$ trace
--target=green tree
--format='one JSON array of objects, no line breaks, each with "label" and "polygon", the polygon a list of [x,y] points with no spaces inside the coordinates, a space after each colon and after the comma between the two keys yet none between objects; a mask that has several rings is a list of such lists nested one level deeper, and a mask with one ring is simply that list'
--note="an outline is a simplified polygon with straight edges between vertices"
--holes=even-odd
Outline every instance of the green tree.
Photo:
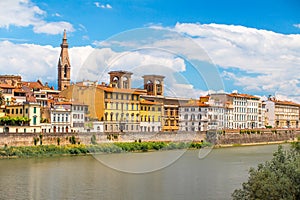
[{"label": "green tree", "polygon": [[92,135],[91,139],[91,143],[94,145],[97,144],[96,137],[95,135]]},{"label": "green tree", "polygon": [[259,199],[280,200],[278,199],[287,200],[296,200],[300,199],[300,142],[295,142],[289,150],[283,150],[283,146],[279,146],[277,151],[273,155],[272,160],[258,165],[257,169],[251,168],[249,172],[249,177],[248,181],[242,184],[242,189],[237,189],[233,192],[232,196],[234,200],[250,200]]},{"label": "green tree", "polygon": [[0,93],[0,106],[4,104],[5,103],[5,99],[3,94],[1,90]]}]

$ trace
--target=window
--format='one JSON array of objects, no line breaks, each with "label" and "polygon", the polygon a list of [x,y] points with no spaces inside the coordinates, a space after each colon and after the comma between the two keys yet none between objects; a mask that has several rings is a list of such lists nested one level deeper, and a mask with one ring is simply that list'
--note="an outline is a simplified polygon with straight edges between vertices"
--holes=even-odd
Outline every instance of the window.
[{"label": "window", "polygon": [[36,114],[36,107],[34,107],[33,113]]},{"label": "window", "polygon": [[23,112],[23,109],[20,109],[20,114],[24,113]]},{"label": "window", "polygon": [[14,109],[12,109],[11,112],[11,114],[14,114]]},{"label": "window", "polygon": [[16,114],[18,114],[18,109],[16,109]]},{"label": "window", "polygon": [[10,109],[6,109],[6,113],[9,114],[10,114]]},{"label": "window", "polygon": [[65,118],[66,122],[68,122],[68,115],[67,113]]},{"label": "window", "polygon": [[36,125],[37,121],[37,117],[35,115],[33,118],[33,125]]}]

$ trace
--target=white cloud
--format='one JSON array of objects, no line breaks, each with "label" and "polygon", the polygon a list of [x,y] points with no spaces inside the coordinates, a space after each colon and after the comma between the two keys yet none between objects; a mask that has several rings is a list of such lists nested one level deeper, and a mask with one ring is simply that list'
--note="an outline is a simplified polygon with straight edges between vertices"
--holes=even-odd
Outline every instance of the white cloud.
[{"label": "white cloud", "polygon": [[61,31],[65,29],[69,32],[73,32],[74,30],[74,29],[71,23],[60,21],[62,22],[53,22],[43,23],[36,25],[33,29],[35,33],[39,33],[56,34],[60,34],[63,32]]},{"label": "white cloud", "polygon": [[300,28],[300,24],[294,24],[293,26],[297,28]]},{"label": "white cloud", "polygon": [[43,15],[45,15],[45,11],[42,10],[28,1],[16,0],[11,0],[9,1],[0,1],[0,8],[2,8],[0,14],[0,27],[10,28],[8,27],[11,25],[25,27],[40,22]]},{"label": "white cloud", "polygon": [[[0,8],[2,8],[0,14],[0,28],[7,28],[7,29],[11,26],[24,27],[33,26],[33,30],[37,33],[56,34],[60,34],[64,28],[62,27],[68,28],[69,32],[74,31],[73,26],[68,22],[61,21],[59,22],[48,22],[44,20],[46,13],[45,11],[41,9],[29,0],[12,0],[8,1],[0,1]],[[58,31],[56,30],[59,28],[63,28]]]},{"label": "white cloud", "polygon": [[58,13],[56,13],[51,16],[60,17],[62,16]]},{"label": "white cloud", "polygon": [[106,8],[111,9],[112,9],[112,6],[110,4],[106,4]]},{"label": "white cloud", "polygon": [[[57,77],[57,65],[60,52],[60,47],[53,47],[49,45],[44,46],[32,44],[15,44],[11,42],[7,41],[2,41],[0,44],[0,68],[1,74],[17,74],[21,75],[24,81],[35,81],[40,78],[43,82],[47,82],[56,83]],[[83,47],[74,47],[69,49],[72,70],[71,72],[72,80],[74,80],[77,75],[78,71],[88,55],[93,51],[93,48],[89,46]]]},{"label": "white cloud", "polygon": [[[168,28],[189,36],[183,39],[175,37],[166,39],[157,39],[153,44],[157,51],[147,51],[142,40],[126,41],[109,41],[100,43],[101,49],[96,50],[90,46],[86,47],[76,47],[70,48],[70,53],[72,68],[72,80],[78,80],[83,78],[91,80],[108,81],[108,70],[128,70],[134,72],[133,79],[136,80],[145,74],[160,74],[170,78],[166,80],[166,84],[169,84],[171,91],[176,91],[179,96],[186,94],[191,97],[204,91],[197,90],[187,81],[180,84],[172,74],[187,70],[184,62],[182,58],[174,55],[180,50],[186,53],[189,59],[205,60],[209,58],[217,65],[223,68],[222,78],[230,80],[237,86],[245,89],[241,92],[273,94],[300,102],[300,81],[299,77],[300,71],[300,34],[294,34],[287,35],[240,26],[213,24],[184,24],[177,23],[175,27]],[[59,55],[59,48],[48,46],[31,45],[25,44],[19,45],[4,41],[0,43],[0,69],[2,73],[11,74],[17,72],[21,73],[25,79],[41,77],[49,82],[49,74],[56,74],[57,60]],[[126,49],[141,49],[138,51],[134,51],[116,52],[108,47],[112,46],[131,47]],[[194,45],[186,45],[190,38],[193,38]],[[88,56],[95,57],[92,61],[85,61]],[[169,49],[170,55],[164,51],[158,50]],[[56,82],[56,75],[51,78]],[[95,44],[100,44],[96,40]],[[41,70],[31,70],[36,68]],[[176,87],[181,89],[171,89]],[[111,65],[110,69],[106,67]],[[202,49],[201,53],[198,49]]]},{"label": "white cloud", "polygon": [[99,8],[106,9],[112,9],[112,6],[109,4],[102,4],[99,2],[94,2],[95,6]]},{"label": "white cloud", "polygon": [[245,91],[276,92],[287,96],[295,94],[300,94],[299,80],[300,66],[300,34],[292,34],[288,35],[276,33],[271,31],[261,30],[241,26],[212,24],[199,24],[177,23],[173,29],[186,35],[193,37],[195,42],[205,50],[214,63],[222,67],[226,70],[232,69],[232,67],[236,68],[240,71],[239,74],[229,73],[223,75],[224,78],[231,79],[235,85],[244,87]]}]

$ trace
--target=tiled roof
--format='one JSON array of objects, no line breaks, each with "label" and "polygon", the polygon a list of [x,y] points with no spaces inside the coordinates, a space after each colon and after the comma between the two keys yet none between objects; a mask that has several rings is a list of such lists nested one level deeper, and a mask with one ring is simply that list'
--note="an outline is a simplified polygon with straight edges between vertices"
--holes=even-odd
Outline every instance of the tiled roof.
[{"label": "tiled roof", "polygon": [[140,95],[148,93],[144,90],[138,89],[125,89],[110,87],[103,86],[101,85],[96,86],[100,89],[102,89],[107,92],[118,93],[134,94],[140,94]]},{"label": "tiled roof", "polygon": [[199,100],[195,101],[192,101],[185,104],[179,105],[182,107],[209,107],[209,105],[199,101]]},{"label": "tiled roof", "polygon": [[15,87],[5,83],[0,83],[0,88],[12,89],[16,88]]},{"label": "tiled roof", "polygon": [[154,102],[146,100],[144,100],[144,99],[140,101],[140,104],[147,105],[162,105],[162,103]]},{"label": "tiled roof", "polygon": [[270,100],[273,101],[275,104],[280,105],[287,105],[296,106],[300,107],[300,104],[294,103],[296,102],[288,101],[274,100]]},{"label": "tiled roof", "polygon": [[233,97],[245,98],[250,99],[254,99],[259,100],[260,98],[259,97],[247,94],[232,93],[230,94],[228,94],[228,96]]},{"label": "tiled roof", "polygon": [[22,93],[26,93],[26,91],[22,89],[15,89],[14,92]]},{"label": "tiled roof", "polygon": [[85,105],[85,104],[77,102],[63,101],[61,102],[57,102],[53,104],[55,105]]},{"label": "tiled roof", "polygon": [[36,89],[34,88],[39,89],[43,89],[44,86],[43,85],[40,81],[35,81],[37,82],[23,82],[22,81],[23,85],[30,87],[32,89]]}]

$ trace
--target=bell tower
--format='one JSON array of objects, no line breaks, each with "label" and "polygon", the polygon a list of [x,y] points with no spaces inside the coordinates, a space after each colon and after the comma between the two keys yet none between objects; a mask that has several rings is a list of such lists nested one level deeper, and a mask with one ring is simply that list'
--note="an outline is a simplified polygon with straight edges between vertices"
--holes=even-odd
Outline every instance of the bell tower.
[{"label": "bell tower", "polygon": [[144,80],[144,89],[147,90],[147,94],[149,95],[158,96],[163,96],[164,94],[164,78],[166,77],[159,75],[145,75],[143,76]]},{"label": "bell tower", "polygon": [[64,30],[62,42],[60,46],[61,46],[61,51],[58,63],[58,90],[62,91],[63,90],[70,86],[70,72],[71,68],[70,61],[68,53],[68,45],[67,41],[66,30]]}]

